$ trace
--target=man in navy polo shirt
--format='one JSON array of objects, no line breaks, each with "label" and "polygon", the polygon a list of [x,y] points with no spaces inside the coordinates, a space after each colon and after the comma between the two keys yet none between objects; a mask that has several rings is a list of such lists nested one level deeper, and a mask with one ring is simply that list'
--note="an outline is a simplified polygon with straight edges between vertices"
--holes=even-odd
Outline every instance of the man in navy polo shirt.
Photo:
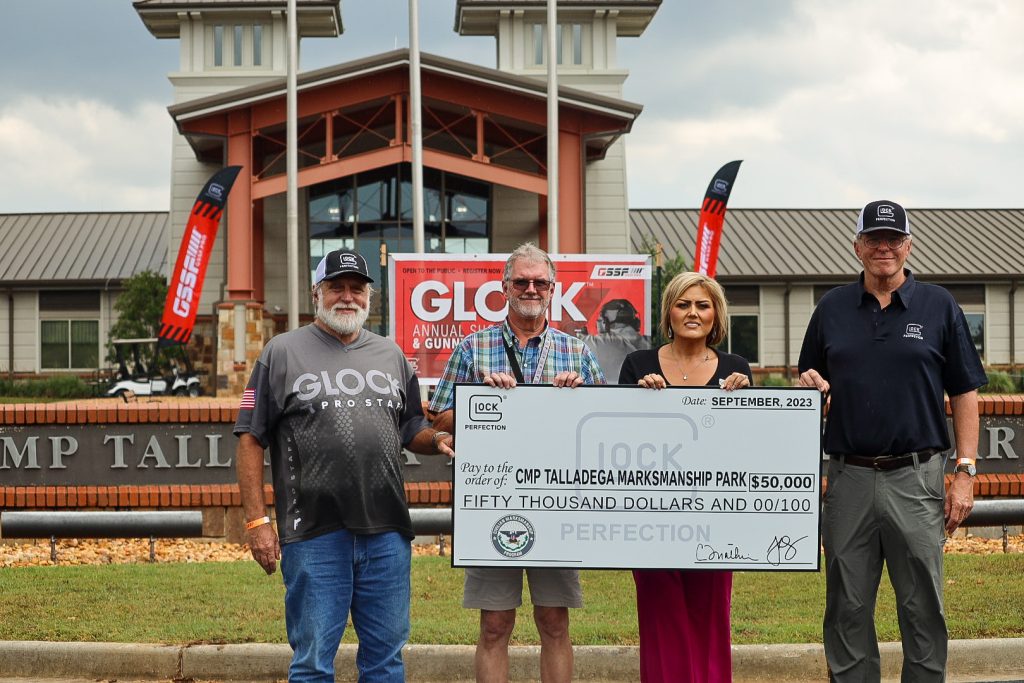
[{"label": "man in navy polo shirt", "polygon": [[[946,289],[918,282],[904,264],[912,249],[910,223],[903,206],[885,200],[868,203],[859,216],[854,250],[864,269],[858,282],[831,290],[821,300],[810,320],[799,358],[800,384],[831,395],[824,435],[824,450],[830,457],[822,517],[827,586],[823,632],[826,657],[832,681],[879,681],[880,661],[874,623],[875,600],[884,561],[894,589],[903,644],[902,681],[944,681],[948,637],[943,609],[943,532],[953,532],[971,511],[979,428],[977,388],[988,382],[961,310]],[[950,448],[945,419],[944,392],[950,397],[958,458],[952,485],[944,494],[944,459],[940,453]]]}]

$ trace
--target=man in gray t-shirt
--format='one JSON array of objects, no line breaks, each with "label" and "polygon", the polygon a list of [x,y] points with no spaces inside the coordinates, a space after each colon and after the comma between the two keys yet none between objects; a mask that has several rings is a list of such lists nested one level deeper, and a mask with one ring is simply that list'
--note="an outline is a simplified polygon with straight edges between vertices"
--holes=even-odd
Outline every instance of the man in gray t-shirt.
[{"label": "man in gray t-shirt", "polygon": [[[254,558],[270,575],[280,558],[286,589],[286,628],[294,652],[289,679],[334,681],[333,661],[350,612],[360,643],[357,665],[362,679],[404,681],[401,650],[409,635],[410,568],[412,529],[404,492],[402,446],[421,453],[442,452],[452,456],[451,435],[430,429],[422,412],[418,382],[407,360],[393,342],[363,329],[372,290],[364,259],[357,253],[341,250],[329,253],[318,266],[312,295],[317,313],[315,323],[271,339],[256,364],[243,396],[234,432],[240,437],[237,465],[248,539]],[[277,527],[276,535],[264,506],[262,487],[264,448],[270,449]]]}]

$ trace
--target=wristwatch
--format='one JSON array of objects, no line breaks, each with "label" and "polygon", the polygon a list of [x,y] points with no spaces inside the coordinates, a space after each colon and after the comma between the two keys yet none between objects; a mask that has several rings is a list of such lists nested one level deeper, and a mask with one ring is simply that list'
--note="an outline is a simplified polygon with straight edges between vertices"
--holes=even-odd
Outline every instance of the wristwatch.
[{"label": "wristwatch", "polygon": [[963,462],[956,465],[954,469],[954,474],[963,472],[967,474],[971,477],[975,477],[977,473],[976,467],[973,463],[969,462]]},{"label": "wristwatch", "polygon": [[435,450],[439,450],[439,443],[448,438],[451,437],[451,433],[444,431],[436,431],[432,437],[432,444]]}]

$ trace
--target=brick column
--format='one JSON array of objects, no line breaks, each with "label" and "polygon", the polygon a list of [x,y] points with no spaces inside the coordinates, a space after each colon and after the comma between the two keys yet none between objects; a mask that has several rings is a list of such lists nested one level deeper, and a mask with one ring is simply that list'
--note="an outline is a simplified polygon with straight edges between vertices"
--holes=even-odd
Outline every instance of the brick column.
[{"label": "brick column", "polygon": [[[217,325],[218,343],[216,363],[218,383],[216,396],[240,396],[247,383],[255,363],[263,349],[267,339],[264,322],[264,312],[260,302],[251,301],[247,302],[226,302],[217,306]],[[236,324],[240,316],[244,319],[244,330],[239,331]],[[244,348],[238,352],[236,339],[243,339]]]}]

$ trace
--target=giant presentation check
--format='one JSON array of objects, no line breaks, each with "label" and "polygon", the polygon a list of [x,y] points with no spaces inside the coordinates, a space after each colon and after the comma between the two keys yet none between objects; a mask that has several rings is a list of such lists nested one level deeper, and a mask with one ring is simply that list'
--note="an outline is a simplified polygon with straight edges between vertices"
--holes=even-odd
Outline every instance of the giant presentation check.
[{"label": "giant presentation check", "polygon": [[821,398],[816,390],[752,388],[731,392],[708,388],[672,388],[660,391],[620,386],[561,388],[539,385],[500,390],[478,385],[457,385],[455,394],[454,529],[452,556],[454,566],[506,566],[578,568],[664,568],[813,571],[819,569],[819,531]]}]

